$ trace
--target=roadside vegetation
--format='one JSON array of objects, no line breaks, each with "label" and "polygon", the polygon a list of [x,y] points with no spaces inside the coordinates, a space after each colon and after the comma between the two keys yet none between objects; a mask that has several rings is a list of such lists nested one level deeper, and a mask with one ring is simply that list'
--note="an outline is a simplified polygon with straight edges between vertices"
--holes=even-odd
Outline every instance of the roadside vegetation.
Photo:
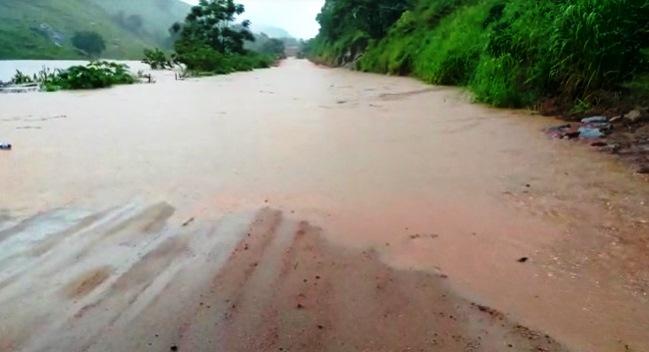
[{"label": "roadside vegetation", "polygon": [[380,0],[370,2],[362,0],[328,0],[318,18],[322,27],[319,35],[308,44],[307,56],[331,65],[349,65],[364,71],[413,76],[430,83],[468,87],[479,101],[502,107],[539,106],[542,102],[550,109],[558,109],[564,112],[595,110],[613,105],[639,102],[649,97],[649,3],[645,0],[537,0]]}]

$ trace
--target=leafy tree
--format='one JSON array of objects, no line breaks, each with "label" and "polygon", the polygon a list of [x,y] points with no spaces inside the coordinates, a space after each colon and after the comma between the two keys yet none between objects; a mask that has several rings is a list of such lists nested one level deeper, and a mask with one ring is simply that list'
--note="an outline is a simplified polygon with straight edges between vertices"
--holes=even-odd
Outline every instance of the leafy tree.
[{"label": "leafy tree", "polygon": [[152,50],[150,49],[144,49],[144,58],[142,62],[149,65],[154,70],[160,69],[164,69],[167,67],[172,67],[171,60],[167,58],[164,52],[157,48]]},{"label": "leafy tree", "polygon": [[106,48],[105,42],[102,36],[96,32],[88,31],[84,31],[80,32],[76,32],[72,39],[72,42],[75,47],[85,52],[88,56],[95,57],[99,56]]},{"label": "leafy tree", "polygon": [[180,39],[174,44],[179,55],[195,47],[206,46],[222,54],[245,54],[244,41],[254,41],[254,35],[249,31],[250,22],[246,20],[237,26],[233,25],[236,17],[242,14],[245,10],[244,6],[236,3],[232,0],[201,0],[197,6],[192,7],[190,14],[187,16],[183,25],[175,24],[171,31],[180,32]]},{"label": "leafy tree", "polygon": [[321,26],[320,36],[330,40],[337,40],[342,34],[358,31],[365,33],[371,38],[375,39],[380,38],[387,32],[388,28],[398,20],[404,11],[411,7],[411,0],[327,0],[322,10],[317,19]]},{"label": "leafy tree", "polygon": [[234,20],[244,12],[244,6],[236,3],[232,0],[201,0],[197,6],[192,7],[183,24],[177,23],[170,28],[173,37],[177,38],[174,44],[175,50],[174,60],[184,64],[188,70],[198,74],[226,74],[232,72],[250,70],[257,68],[268,67],[276,58],[275,56],[249,52],[244,47],[245,42],[253,42],[255,38],[249,29],[250,22],[246,21],[236,24]]}]

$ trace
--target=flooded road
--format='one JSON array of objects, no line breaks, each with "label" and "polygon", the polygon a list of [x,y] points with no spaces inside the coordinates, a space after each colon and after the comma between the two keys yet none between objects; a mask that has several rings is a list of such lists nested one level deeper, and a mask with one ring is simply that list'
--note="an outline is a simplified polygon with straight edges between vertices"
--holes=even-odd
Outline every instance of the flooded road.
[{"label": "flooded road", "polygon": [[410,79],[372,75],[315,66],[305,61],[287,60],[274,69],[177,82],[165,74],[156,85],[125,86],[95,91],[0,95],[0,141],[12,142],[15,150],[0,153],[0,351],[11,351],[569,351],[649,351],[649,183],[613,160],[580,146],[547,139],[539,130],[556,122],[521,111],[497,110],[473,104],[457,89],[427,86]]}]

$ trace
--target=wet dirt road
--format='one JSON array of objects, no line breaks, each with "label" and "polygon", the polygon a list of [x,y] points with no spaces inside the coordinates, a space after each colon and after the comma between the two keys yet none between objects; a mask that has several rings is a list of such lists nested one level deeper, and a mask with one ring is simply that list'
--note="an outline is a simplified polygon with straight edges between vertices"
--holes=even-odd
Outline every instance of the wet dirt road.
[{"label": "wet dirt road", "polygon": [[286,60],[279,68],[179,82],[161,76],[159,84],[121,87],[100,91],[0,96],[0,138],[14,143],[14,150],[0,155],[0,351],[646,351],[649,346],[649,185],[613,160],[578,146],[547,139],[539,130],[555,121],[522,112],[492,109],[472,104],[456,89],[427,86],[412,80],[317,67],[305,61]]}]

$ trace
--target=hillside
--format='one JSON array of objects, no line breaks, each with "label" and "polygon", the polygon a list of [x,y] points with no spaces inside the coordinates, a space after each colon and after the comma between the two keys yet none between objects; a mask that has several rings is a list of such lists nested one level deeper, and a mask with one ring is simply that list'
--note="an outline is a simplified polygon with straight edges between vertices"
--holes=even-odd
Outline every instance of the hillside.
[{"label": "hillside", "polygon": [[251,23],[251,30],[255,33],[262,33],[267,35],[268,37],[273,38],[281,39],[282,38],[292,38],[292,35],[282,28],[266,25],[259,25],[255,23]]},{"label": "hillside", "polygon": [[78,31],[96,31],[105,38],[107,50],[101,55],[106,58],[121,59],[135,59],[140,57],[144,48],[151,47],[164,47],[169,45],[168,28],[175,22],[183,19],[189,10],[189,6],[179,0],[113,0],[109,1],[97,0],[1,0],[0,5],[0,59],[78,59],[84,56],[71,45],[71,37]]},{"label": "hillside", "polygon": [[310,57],[329,64],[351,66],[364,71],[413,76],[433,84],[464,86],[473,92],[477,100],[498,106],[537,106],[549,101],[555,106],[560,105],[563,112],[576,113],[623,105],[622,98],[635,105],[649,95],[649,2],[636,0],[544,0],[538,1],[516,0],[377,0],[371,3],[348,0],[327,0],[319,19],[322,31],[310,46]]}]

